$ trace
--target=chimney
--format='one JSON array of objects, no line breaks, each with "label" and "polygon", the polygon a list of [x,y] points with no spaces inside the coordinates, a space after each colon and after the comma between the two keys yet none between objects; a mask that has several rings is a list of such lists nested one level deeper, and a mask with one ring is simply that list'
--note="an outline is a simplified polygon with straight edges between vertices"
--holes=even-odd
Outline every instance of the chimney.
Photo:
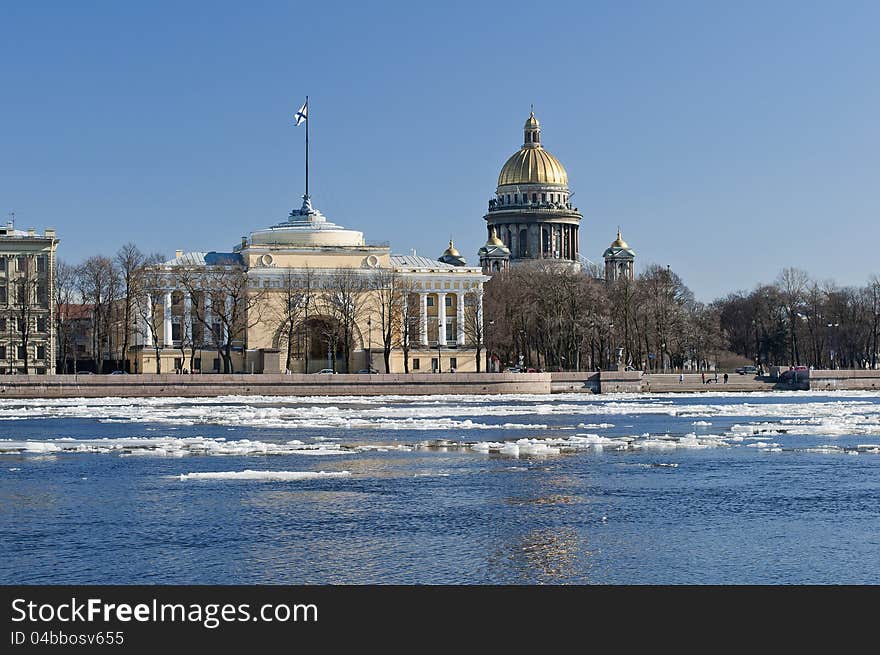
[{"label": "chimney", "polygon": [[28,228],[27,233],[28,236],[31,237],[35,237],[36,235],[35,229],[33,228]]},{"label": "chimney", "polygon": [[175,258],[178,259],[182,258],[183,254],[183,251],[181,250],[176,250],[175,253]]},{"label": "chimney", "polygon": [[48,238],[55,238],[56,236],[56,230],[53,228],[46,228],[44,232],[45,237]]}]

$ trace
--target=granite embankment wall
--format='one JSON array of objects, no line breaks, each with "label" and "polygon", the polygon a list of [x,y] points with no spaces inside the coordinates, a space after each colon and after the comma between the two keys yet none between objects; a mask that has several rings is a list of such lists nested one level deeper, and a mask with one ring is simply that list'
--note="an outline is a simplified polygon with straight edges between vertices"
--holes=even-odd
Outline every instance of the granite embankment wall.
[{"label": "granite embankment wall", "polygon": [[814,370],[809,373],[809,380],[796,385],[783,383],[771,378],[730,374],[727,385],[723,384],[723,374],[715,384],[713,375],[707,375],[708,384],[704,384],[700,374],[685,374],[681,383],[678,374],[642,374],[638,371],[615,371],[564,373],[457,373],[438,374],[236,375],[200,375],[150,374],[110,376],[106,375],[6,376],[0,377],[0,398],[151,397],[184,397],[238,395],[298,396],[481,394],[541,394],[569,392],[597,393],[757,391],[804,389],[823,390],[880,390],[880,371],[858,370]]},{"label": "granite embankment wall", "polygon": [[810,389],[817,390],[875,390],[880,391],[880,370],[811,370],[809,374],[809,383]]},{"label": "granite embankment wall", "polygon": [[505,373],[488,374],[466,373],[442,374],[364,374],[222,375],[178,375],[174,374],[14,376],[0,378],[0,398],[153,397],[184,397],[238,395],[296,396],[475,394],[548,394],[551,390],[551,377],[549,373],[531,374]]}]

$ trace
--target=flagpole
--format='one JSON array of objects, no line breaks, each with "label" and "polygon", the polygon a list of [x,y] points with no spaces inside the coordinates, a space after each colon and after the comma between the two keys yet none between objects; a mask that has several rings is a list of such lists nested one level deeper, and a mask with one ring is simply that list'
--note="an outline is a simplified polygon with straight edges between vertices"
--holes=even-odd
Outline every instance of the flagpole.
[{"label": "flagpole", "polygon": [[[305,195],[308,199],[309,193],[309,125],[310,121],[307,114],[306,121],[306,149],[305,172]],[[306,99],[306,112],[308,115],[308,104],[309,98],[307,94]]]}]

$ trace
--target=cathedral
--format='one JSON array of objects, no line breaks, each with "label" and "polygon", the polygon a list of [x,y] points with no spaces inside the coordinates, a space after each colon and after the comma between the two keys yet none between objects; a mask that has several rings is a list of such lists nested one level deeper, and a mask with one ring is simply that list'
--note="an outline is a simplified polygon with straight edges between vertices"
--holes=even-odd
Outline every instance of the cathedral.
[{"label": "cathedral", "polygon": [[[488,276],[520,263],[541,260],[565,270],[587,270],[583,265],[591,263],[579,252],[579,232],[582,215],[572,203],[567,172],[561,162],[543,146],[539,122],[532,111],[523,127],[523,143],[519,150],[509,157],[499,173],[495,195],[489,202],[488,211],[483,217],[487,224],[488,241],[477,251],[482,272]],[[624,277],[633,280],[635,253],[622,238],[618,229],[617,239],[605,250],[605,278],[609,283]],[[602,275],[597,269],[593,274]]]}]

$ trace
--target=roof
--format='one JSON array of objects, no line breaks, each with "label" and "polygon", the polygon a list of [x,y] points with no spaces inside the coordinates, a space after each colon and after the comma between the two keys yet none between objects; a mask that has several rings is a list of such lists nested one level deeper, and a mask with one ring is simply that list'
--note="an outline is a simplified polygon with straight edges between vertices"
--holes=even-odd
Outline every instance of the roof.
[{"label": "roof", "polygon": [[228,266],[243,265],[243,260],[240,254],[236,253],[224,253],[212,251],[208,252],[190,252],[184,253],[180,256],[163,263],[164,266]]},{"label": "roof", "polygon": [[415,255],[391,255],[390,260],[392,266],[401,267],[443,269],[456,270],[458,267],[427,257]]}]

